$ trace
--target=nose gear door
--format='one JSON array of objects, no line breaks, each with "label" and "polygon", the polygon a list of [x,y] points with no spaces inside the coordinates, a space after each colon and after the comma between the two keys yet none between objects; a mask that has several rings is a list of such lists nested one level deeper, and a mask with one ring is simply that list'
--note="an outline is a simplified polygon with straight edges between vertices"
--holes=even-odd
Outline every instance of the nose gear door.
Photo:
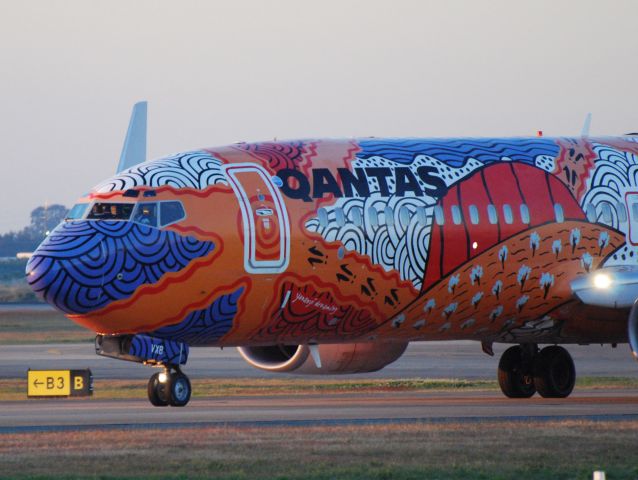
[{"label": "nose gear door", "polygon": [[262,167],[256,164],[249,163],[224,165],[225,172],[231,186],[238,199],[242,215],[244,251],[244,268],[249,273],[261,273],[266,274],[285,272],[289,262],[290,250],[290,226],[286,206],[279,190],[272,182],[270,174]]}]

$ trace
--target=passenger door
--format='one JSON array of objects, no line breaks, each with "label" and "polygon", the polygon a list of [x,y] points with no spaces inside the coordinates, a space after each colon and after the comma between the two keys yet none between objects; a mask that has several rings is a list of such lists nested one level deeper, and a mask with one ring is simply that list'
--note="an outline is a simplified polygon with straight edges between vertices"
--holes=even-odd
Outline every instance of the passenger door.
[{"label": "passenger door", "polygon": [[290,226],[285,204],[278,188],[274,185],[268,172],[261,166],[250,163],[226,165],[224,169],[230,184],[238,200],[241,210],[243,226],[244,264],[245,270],[249,273],[271,274],[285,271],[289,263],[290,247]]},{"label": "passenger door", "polygon": [[626,204],[629,222],[628,223],[628,229],[627,240],[630,244],[634,245],[638,245],[638,192],[627,192],[625,195]]}]

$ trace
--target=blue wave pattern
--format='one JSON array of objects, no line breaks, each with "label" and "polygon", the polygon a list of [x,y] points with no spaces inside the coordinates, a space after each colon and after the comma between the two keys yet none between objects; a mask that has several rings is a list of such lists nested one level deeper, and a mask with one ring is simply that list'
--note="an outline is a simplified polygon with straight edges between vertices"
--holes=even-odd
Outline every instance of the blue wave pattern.
[{"label": "blue wave pattern", "polygon": [[145,335],[136,335],[132,337],[129,351],[129,355],[143,359],[146,361],[150,360],[167,365],[181,365],[186,364],[188,358],[189,350],[188,345],[181,343],[169,340],[153,338]]},{"label": "blue wave pattern", "polygon": [[129,222],[107,221],[92,222],[86,221],[61,223],[40,246],[27,265],[27,279],[31,287],[49,303],[66,313],[85,313],[102,308],[112,302],[130,297],[141,285],[156,283],[164,274],[181,270],[194,260],[205,256],[216,247],[212,242],[203,242],[189,236],[182,236],[174,232],[160,230]]},{"label": "blue wave pattern", "polygon": [[554,157],[558,156],[559,148],[554,140],[543,138],[521,138],[497,139],[467,138],[463,139],[366,139],[358,141],[362,151],[357,153],[357,157],[366,159],[374,156],[378,156],[404,164],[410,164],[416,155],[427,155],[455,167],[461,167],[468,159],[473,158],[485,164],[498,161],[505,157],[515,161],[528,163],[533,165],[537,156],[548,155]]},{"label": "blue wave pattern", "polygon": [[233,321],[238,309],[238,301],[245,288],[241,287],[233,293],[217,297],[210,306],[204,309],[192,312],[180,323],[159,329],[149,334],[155,337],[164,338],[169,338],[174,341],[180,341],[192,345],[213,345],[232,328]]}]

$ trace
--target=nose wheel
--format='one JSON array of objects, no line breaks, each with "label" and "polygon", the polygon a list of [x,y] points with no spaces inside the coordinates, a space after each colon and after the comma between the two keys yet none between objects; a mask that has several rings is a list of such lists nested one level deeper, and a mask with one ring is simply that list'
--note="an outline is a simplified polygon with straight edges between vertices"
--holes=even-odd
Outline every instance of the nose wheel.
[{"label": "nose wheel", "polygon": [[191,384],[187,376],[176,367],[172,372],[170,368],[165,368],[164,372],[158,372],[152,375],[149,380],[147,390],[149,400],[153,406],[169,406],[181,407],[186,405],[189,401],[192,393]]}]

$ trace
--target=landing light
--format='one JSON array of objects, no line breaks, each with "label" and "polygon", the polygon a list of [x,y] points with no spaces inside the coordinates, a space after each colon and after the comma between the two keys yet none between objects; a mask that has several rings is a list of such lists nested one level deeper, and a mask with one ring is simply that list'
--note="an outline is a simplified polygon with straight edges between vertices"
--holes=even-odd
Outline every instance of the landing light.
[{"label": "landing light", "polygon": [[167,377],[166,373],[163,372],[159,374],[158,379],[160,383],[165,383],[167,381]]},{"label": "landing light", "polygon": [[608,274],[604,273],[598,273],[594,275],[593,279],[593,283],[596,288],[601,289],[605,289],[609,288],[612,282],[611,278]]}]

